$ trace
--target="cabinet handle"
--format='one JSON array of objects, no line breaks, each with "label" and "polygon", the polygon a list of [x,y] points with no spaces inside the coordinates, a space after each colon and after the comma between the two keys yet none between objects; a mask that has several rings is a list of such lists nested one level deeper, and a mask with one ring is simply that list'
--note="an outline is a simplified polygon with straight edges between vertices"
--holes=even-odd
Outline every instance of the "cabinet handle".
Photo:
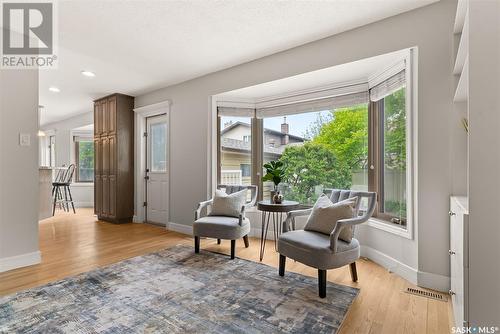
[{"label": "cabinet handle", "polygon": [[450,250],[447,252],[451,255],[457,254],[453,251],[451,250]]},{"label": "cabinet handle", "polygon": [[456,294],[455,292],[450,289],[448,293],[449,293],[450,296],[452,296]]},{"label": "cabinet handle", "polygon": [[450,215],[448,216],[454,216],[457,214],[455,213],[454,212],[450,210],[448,214]]}]

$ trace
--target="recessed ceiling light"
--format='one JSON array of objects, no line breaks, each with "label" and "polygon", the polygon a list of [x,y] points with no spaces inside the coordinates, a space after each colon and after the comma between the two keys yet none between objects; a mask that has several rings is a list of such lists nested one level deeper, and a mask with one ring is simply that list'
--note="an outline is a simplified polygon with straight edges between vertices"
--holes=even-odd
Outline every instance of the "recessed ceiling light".
[{"label": "recessed ceiling light", "polygon": [[60,89],[56,87],[52,86],[50,88],[49,86],[49,91],[57,93],[61,92],[60,91]]},{"label": "recessed ceiling light", "polygon": [[83,71],[82,69],[81,74],[88,77],[95,77],[95,73],[90,71],[84,70]]}]

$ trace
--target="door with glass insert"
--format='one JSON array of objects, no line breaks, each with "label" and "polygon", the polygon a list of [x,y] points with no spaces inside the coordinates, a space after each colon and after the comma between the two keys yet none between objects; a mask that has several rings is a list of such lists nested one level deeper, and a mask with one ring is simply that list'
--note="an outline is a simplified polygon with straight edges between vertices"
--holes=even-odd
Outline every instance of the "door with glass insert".
[{"label": "door with glass insert", "polygon": [[168,141],[168,136],[167,115],[161,115],[147,118],[147,134],[146,174],[145,178],[146,182],[146,221],[154,224],[166,225],[168,221],[168,191],[169,187],[168,182],[168,157],[167,153]]}]

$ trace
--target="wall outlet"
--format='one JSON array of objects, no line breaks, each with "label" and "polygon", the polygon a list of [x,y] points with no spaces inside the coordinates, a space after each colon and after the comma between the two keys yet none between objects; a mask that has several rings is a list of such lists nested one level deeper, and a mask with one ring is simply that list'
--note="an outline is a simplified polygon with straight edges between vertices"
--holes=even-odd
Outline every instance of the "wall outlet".
[{"label": "wall outlet", "polygon": [[20,147],[21,146],[30,146],[30,134],[20,133],[19,138]]}]

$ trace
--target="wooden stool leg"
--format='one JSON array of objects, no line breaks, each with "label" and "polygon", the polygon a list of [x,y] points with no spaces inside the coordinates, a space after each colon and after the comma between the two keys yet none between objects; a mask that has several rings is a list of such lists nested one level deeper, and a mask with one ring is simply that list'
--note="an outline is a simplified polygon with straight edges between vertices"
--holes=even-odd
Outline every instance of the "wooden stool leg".
[{"label": "wooden stool leg", "polygon": [[247,235],[243,237],[244,243],[246,248],[250,247],[249,246],[249,244],[248,235]]},{"label": "wooden stool leg", "polygon": [[73,200],[72,197],[71,191],[69,186],[67,186],[68,194],[69,194],[69,198],[74,214],[76,214],[76,213]]},{"label": "wooden stool leg", "polygon": [[[53,190],[53,212],[52,216],[56,215],[55,214],[56,205],[57,201],[58,189],[54,189],[56,190]],[[57,187],[56,185],[55,187]]]},{"label": "wooden stool leg", "polygon": [[217,239],[217,244],[221,245],[219,244],[221,244],[221,239]]}]

